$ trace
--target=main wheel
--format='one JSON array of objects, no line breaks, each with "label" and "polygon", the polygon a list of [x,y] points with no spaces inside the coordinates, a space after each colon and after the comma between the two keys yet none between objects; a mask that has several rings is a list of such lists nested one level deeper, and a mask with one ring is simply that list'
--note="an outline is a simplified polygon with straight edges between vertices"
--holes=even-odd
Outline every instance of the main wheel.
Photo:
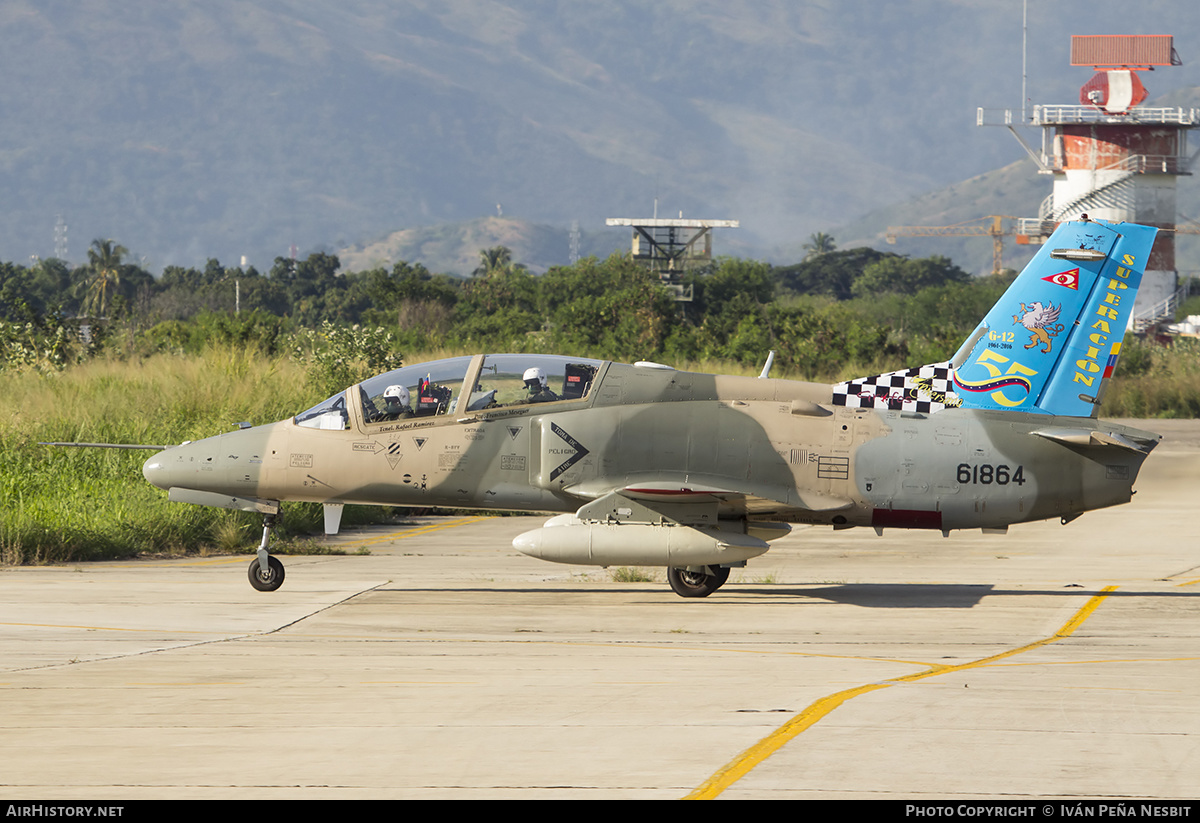
[{"label": "main wheel", "polygon": [[705,597],[717,590],[727,581],[730,573],[730,567],[706,567],[715,573],[709,574],[702,571],[692,571],[685,568],[669,567],[667,571],[668,582],[675,593],[682,597]]},{"label": "main wheel", "polygon": [[264,574],[261,569],[257,557],[252,561],[248,569],[248,579],[254,589],[266,592],[278,590],[284,581],[285,573],[283,564],[275,556],[269,556],[268,561],[268,571]]}]

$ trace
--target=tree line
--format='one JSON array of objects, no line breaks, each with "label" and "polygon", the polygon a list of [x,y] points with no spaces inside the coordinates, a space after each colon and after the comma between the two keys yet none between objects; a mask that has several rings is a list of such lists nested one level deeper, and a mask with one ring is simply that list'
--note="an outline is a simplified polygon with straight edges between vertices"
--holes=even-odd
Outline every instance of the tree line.
[{"label": "tree line", "polygon": [[942,256],[916,259],[866,248],[839,250],[829,235],[815,235],[807,258],[788,266],[724,257],[682,275],[693,300],[678,304],[659,277],[625,255],[586,259],[536,275],[514,260],[505,246],[480,251],[480,265],[470,279],[435,273],[409,261],[357,272],[341,272],[338,256],[319,251],[303,259],[277,258],[269,272],[225,266],[211,258],[203,269],[168,266],[156,277],[130,261],[127,249],[108,239],[93,242],[87,263],[73,268],[53,258],[26,266],[0,262],[0,368],[58,368],[107,347],[122,346],[131,352],[196,351],[214,341],[256,346],[270,354],[286,351],[299,331],[358,326],[382,327],[395,351],[457,350],[559,352],[624,360],[649,359],[683,362],[722,360],[754,366],[773,348],[780,367],[814,379],[835,377],[848,369],[933,362],[948,356],[992,305],[1012,276],[974,278]]}]

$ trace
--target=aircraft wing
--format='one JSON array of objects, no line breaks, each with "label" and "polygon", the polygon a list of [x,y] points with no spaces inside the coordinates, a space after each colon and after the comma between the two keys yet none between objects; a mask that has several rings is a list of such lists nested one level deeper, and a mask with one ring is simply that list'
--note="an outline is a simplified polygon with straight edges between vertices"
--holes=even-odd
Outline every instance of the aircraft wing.
[{"label": "aircraft wing", "polygon": [[792,490],[788,496],[794,499],[790,503],[772,498],[726,488],[713,488],[695,484],[681,487],[677,484],[654,482],[640,482],[618,490],[621,495],[646,502],[689,502],[702,503],[713,499],[726,508],[739,510],[748,514],[773,512],[785,508],[801,508],[812,511],[831,511],[851,507],[852,501],[843,498],[806,491]]},{"label": "aircraft wing", "polygon": [[590,490],[576,487],[567,491],[594,499],[578,510],[577,515],[582,520],[634,522],[669,522],[699,525],[716,522],[718,517],[764,517],[780,515],[800,509],[812,511],[832,511],[852,507],[852,500],[795,489],[781,490],[775,495],[743,491],[724,484],[688,482],[666,477],[643,479],[620,488]]}]

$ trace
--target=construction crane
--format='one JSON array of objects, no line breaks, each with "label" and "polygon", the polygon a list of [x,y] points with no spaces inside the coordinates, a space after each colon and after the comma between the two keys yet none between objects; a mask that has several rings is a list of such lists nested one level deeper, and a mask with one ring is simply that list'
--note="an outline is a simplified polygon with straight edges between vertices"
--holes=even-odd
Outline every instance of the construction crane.
[{"label": "construction crane", "polygon": [[1176,224],[1174,231],[1178,234],[1200,234],[1200,222],[1182,214],[1178,214],[1181,221]]},{"label": "construction crane", "polygon": [[1013,236],[1015,232],[1004,227],[1003,221],[1018,219],[1008,215],[989,215],[983,218],[950,226],[891,226],[887,228],[886,241],[894,245],[898,236],[913,237],[967,237],[990,236],[993,240],[993,274],[1001,273],[1003,252],[1002,237]]}]

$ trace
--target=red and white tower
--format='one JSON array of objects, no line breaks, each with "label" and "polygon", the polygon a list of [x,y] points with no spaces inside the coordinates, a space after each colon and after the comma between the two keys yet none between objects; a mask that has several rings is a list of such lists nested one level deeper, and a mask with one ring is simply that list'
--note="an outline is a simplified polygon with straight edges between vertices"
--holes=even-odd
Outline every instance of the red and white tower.
[{"label": "red and white tower", "polygon": [[1018,243],[1042,243],[1059,222],[1083,215],[1113,221],[1130,221],[1170,230],[1158,234],[1135,306],[1134,318],[1153,319],[1156,307],[1170,305],[1178,285],[1175,264],[1176,177],[1190,173],[1188,168],[1187,131],[1200,125],[1200,109],[1141,107],[1148,94],[1137,73],[1155,68],[1180,64],[1170,35],[1072,36],[1071,65],[1092,67],[1097,73],[1081,88],[1079,105],[1035,105],[1032,124],[1043,126],[1041,172],[1053,175],[1053,193],[1043,202],[1038,219],[1023,219],[1018,226]]}]

